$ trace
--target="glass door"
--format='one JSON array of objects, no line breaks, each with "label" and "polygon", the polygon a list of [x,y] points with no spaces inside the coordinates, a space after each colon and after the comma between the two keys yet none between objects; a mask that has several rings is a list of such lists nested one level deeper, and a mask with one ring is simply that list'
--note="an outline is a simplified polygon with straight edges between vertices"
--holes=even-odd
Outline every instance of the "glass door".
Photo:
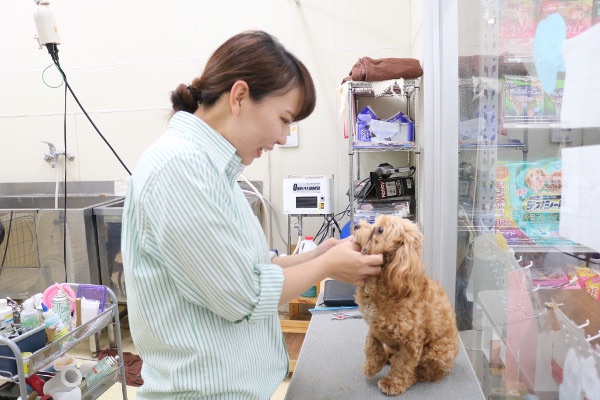
[{"label": "glass door", "polygon": [[567,399],[592,398],[600,393],[600,310],[599,287],[600,255],[594,219],[600,222],[600,198],[595,200],[598,184],[596,158],[600,158],[600,123],[597,118],[600,102],[591,108],[600,88],[600,75],[594,74],[586,67],[598,57],[600,0],[462,0],[457,2],[458,50],[458,201],[455,305],[458,327],[487,398],[532,398]]}]

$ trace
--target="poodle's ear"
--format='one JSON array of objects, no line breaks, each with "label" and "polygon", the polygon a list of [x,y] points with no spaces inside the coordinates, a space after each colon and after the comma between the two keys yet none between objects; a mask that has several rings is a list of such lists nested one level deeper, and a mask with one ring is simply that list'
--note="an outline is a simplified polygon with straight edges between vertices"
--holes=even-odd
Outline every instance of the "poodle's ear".
[{"label": "poodle's ear", "polygon": [[404,296],[409,296],[419,290],[420,285],[424,276],[424,270],[421,259],[422,241],[422,236],[418,228],[414,229],[408,229],[404,231],[402,235],[394,239],[397,249],[392,260],[386,267],[387,281],[391,289]]}]

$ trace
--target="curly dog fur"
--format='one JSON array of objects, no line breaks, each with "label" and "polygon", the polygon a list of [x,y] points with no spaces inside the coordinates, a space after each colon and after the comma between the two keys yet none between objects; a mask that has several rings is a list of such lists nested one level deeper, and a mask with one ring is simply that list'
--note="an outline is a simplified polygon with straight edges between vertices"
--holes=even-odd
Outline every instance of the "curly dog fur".
[{"label": "curly dog fur", "polygon": [[367,278],[365,286],[357,290],[356,301],[369,327],[365,347],[366,360],[363,367],[364,374],[369,377],[375,376],[388,362],[391,367],[390,372],[378,382],[379,389],[387,395],[399,395],[418,381],[436,381],[445,376],[452,368],[459,349],[454,310],[439,283],[427,278],[421,258],[423,237],[417,225],[400,217],[383,215],[378,217],[372,225],[362,221],[354,228],[354,241],[361,246],[364,254],[384,254],[384,265],[380,275]]}]

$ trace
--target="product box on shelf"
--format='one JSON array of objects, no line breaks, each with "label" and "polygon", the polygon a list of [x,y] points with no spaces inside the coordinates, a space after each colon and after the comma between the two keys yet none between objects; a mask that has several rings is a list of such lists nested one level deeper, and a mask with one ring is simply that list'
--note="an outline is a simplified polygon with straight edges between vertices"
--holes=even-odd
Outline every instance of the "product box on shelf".
[{"label": "product box on shelf", "polygon": [[536,0],[504,0],[501,4],[499,12],[500,16],[499,21],[499,45],[501,54],[507,52],[513,54],[531,54],[533,51],[533,44],[536,27]]},{"label": "product box on shelf", "polygon": [[[44,347],[46,343],[46,336],[45,327],[43,324],[30,331],[18,336],[11,340],[18,346],[22,353],[27,352],[33,353]],[[0,375],[6,377],[6,373],[10,373],[13,376],[17,374],[17,367],[14,352],[6,345],[0,344]],[[16,356],[21,357],[21,353]]]},{"label": "product box on shelf", "polygon": [[503,98],[503,116],[533,117],[544,116],[545,97],[541,82],[537,78],[529,76],[513,76],[509,75],[504,77],[503,90],[502,94]]},{"label": "product box on shelf", "polygon": [[564,19],[566,27],[567,39],[574,37],[588,29],[592,25],[593,13],[593,0],[542,0],[540,6],[539,19],[541,20],[554,13],[560,14]]},{"label": "product box on shelf", "polygon": [[496,228],[505,238],[509,245],[543,245],[566,244],[570,243],[558,235],[562,184],[562,173],[560,160],[552,158],[533,162],[522,162],[498,163],[496,174]]},{"label": "product box on shelf", "polygon": [[401,111],[384,120],[379,119],[377,115],[370,106],[365,106],[356,117],[356,135],[354,139],[355,145],[362,146],[373,146],[386,145],[399,146],[409,144],[414,144],[414,123],[405,115]]}]

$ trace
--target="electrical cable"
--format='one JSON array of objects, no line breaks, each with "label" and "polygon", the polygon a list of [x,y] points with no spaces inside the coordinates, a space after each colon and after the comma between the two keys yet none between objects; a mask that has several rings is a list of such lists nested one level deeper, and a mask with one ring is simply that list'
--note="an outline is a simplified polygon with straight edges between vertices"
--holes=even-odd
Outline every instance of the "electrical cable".
[{"label": "electrical cable", "polygon": [[[64,99],[63,131],[64,151],[64,177],[63,181],[64,191],[64,208],[63,215],[64,213],[63,226],[63,259],[65,271],[65,278],[64,282],[68,282],[67,261],[67,233],[66,235],[67,227],[67,153],[68,155],[67,146],[67,87],[65,84]],[[66,77],[65,82],[66,84]]]},{"label": "electrical cable", "polygon": [[240,177],[251,187],[254,192],[259,198],[262,204],[265,211],[266,223],[266,230],[267,228],[266,236],[269,247],[272,247],[272,239],[271,234],[270,219],[269,212],[266,206],[266,204],[262,195],[252,183],[242,174],[240,174]]},{"label": "electrical cable", "polygon": [[46,46],[51,57],[54,63],[59,70],[63,78],[64,83],[78,105],[93,127],[101,138],[109,148],[126,171],[130,175],[132,175],[130,171],[117,153],[108,141],[102,134],[89,115],[75,94],[68,81],[65,73],[61,67],[59,62],[58,51],[58,46],[54,43],[47,43]]},{"label": "electrical cable", "polygon": [[[58,88],[63,85],[64,81],[64,78],[57,86],[53,86],[47,83],[44,77],[45,74],[48,69],[52,67],[56,68],[56,65],[53,63],[51,64],[43,70],[42,75],[42,80],[45,85],[51,88]],[[62,75],[61,73],[61,77],[62,79]]]},{"label": "electrical cable", "polygon": [[[275,214],[275,209],[272,203],[267,199],[263,197],[264,200],[269,207],[269,212],[273,214],[274,214],[275,226],[276,226],[279,237],[283,242],[286,248],[288,245],[287,240],[284,238],[281,227],[281,223],[276,213]],[[255,191],[246,190],[242,189],[242,192],[255,195]]]}]

